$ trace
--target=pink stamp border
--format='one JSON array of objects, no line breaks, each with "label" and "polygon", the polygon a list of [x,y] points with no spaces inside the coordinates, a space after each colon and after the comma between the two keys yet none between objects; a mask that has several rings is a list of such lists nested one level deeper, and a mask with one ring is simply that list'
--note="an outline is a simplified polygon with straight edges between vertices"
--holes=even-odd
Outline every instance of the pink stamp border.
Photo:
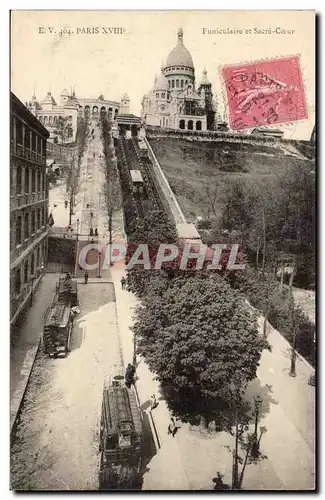
[{"label": "pink stamp border", "polygon": [[[240,130],[266,126],[273,127],[282,123],[290,123],[308,118],[307,103],[299,54],[290,55],[245,62],[234,64],[219,66],[219,73],[221,77],[224,101],[228,116],[230,127],[234,130]],[[268,91],[270,96],[278,94],[281,99],[281,91],[291,103],[291,114],[285,112],[285,107],[282,106],[281,114],[277,115],[272,108],[272,112],[276,115],[276,120],[269,121],[268,116],[264,116],[262,112],[264,108],[258,105],[258,113],[254,113],[254,104],[262,104],[269,101],[263,91],[265,87]],[[245,85],[237,79],[237,84],[231,83],[233,87],[231,92],[229,82],[236,73],[245,71],[251,78],[253,74],[263,75],[269,78],[270,87],[265,86],[249,87],[249,78]],[[280,79],[278,73],[275,78],[269,69],[274,65],[278,71],[281,64],[285,68],[284,63],[291,67]],[[245,104],[245,90],[247,95],[249,94],[253,95],[252,101],[253,105],[246,106],[246,110],[240,109],[240,105]],[[255,105],[255,112],[257,108]]]}]

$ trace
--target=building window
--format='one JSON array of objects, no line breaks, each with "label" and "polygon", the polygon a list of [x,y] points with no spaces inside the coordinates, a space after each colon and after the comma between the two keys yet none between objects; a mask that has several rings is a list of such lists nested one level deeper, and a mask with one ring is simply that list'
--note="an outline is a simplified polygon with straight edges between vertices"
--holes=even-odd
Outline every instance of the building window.
[{"label": "building window", "polygon": [[181,80],[181,88],[185,87],[184,86],[184,80]]},{"label": "building window", "polygon": [[23,137],[22,122],[16,118],[16,140],[17,144],[22,145]]},{"label": "building window", "polygon": [[27,213],[25,213],[24,220],[24,238],[25,240],[29,238],[29,214]]},{"label": "building window", "polygon": [[180,120],[179,124],[179,128],[181,129],[185,129],[185,120]]},{"label": "building window", "polygon": [[57,116],[54,116],[53,121],[53,122],[56,126],[57,122]]},{"label": "building window", "polygon": [[40,136],[38,136],[37,146],[37,150],[38,154],[41,154],[41,140],[42,140]]},{"label": "building window", "polygon": [[196,130],[200,130],[198,131],[202,130],[202,125],[201,121],[197,121],[196,124]]},{"label": "building window", "polygon": [[176,88],[179,88],[179,81],[177,78],[176,83]]},{"label": "building window", "polygon": [[169,79],[168,84],[170,88],[171,86],[171,81]]},{"label": "building window", "polygon": [[24,283],[27,283],[28,281],[28,261],[27,259],[24,265]]},{"label": "building window", "polygon": [[161,93],[161,98],[164,99],[165,99],[165,93]]},{"label": "building window", "polygon": [[39,207],[37,210],[37,229],[40,229],[41,225],[41,211]]},{"label": "building window", "polygon": [[36,135],[33,131],[32,133],[32,151],[35,152],[36,152]]},{"label": "building window", "polygon": [[20,268],[16,270],[15,277],[15,291],[16,295],[20,294],[21,288],[21,275]]},{"label": "building window", "polygon": [[34,253],[32,253],[31,260],[31,276],[33,276],[35,271],[35,260]]},{"label": "building window", "polygon": [[193,122],[194,121],[190,120],[188,122],[188,130],[193,130]]},{"label": "building window", "polygon": [[16,245],[18,245],[22,243],[22,217],[20,216],[19,215],[16,219]]},{"label": "building window", "polygon": [[25,169],[25,193],[29,194],[29,169],[27,166]]},{"label": "building window", "polygon": [[41,173],[39,168],[37,171],[37,192],[40,192],[41,190]]},{"label": "building window", "polygon": [[172,80],[172,88],[176,87],[175,86],[175,82],[176,81]]},{"label": "building window", "polygon": [[35,169],[32,169],[32,193],[35,193],[36,189],[36,174]]},{"label": "building window", "polygon": [[21,194],[22,192],[22,169],[19,165],[17,168],[16,177],[16,184],[17,194]]},{"label": "building window", "polygon": [[52,126],[52,120],[53,120],[52,116],[49,116],[49,126]]},{"label": "building window", "polygon": [[156,97],[158,100],[159,97],[159,93],[156,93]]},{"label": "building window", "polygon": [[188,84],[188,80],[186,80],[185,82],[186,86]]},{"label": "building window", "polygon": [[36,230],[36,222],[35,211],[32,211],[31,216],[31,233],[34,234]]},{"label": "building window", "polygon": [[30,131],[26,126],[25,128],[25,132],[24,143],[24,147],[28,149],[30,149]]}]

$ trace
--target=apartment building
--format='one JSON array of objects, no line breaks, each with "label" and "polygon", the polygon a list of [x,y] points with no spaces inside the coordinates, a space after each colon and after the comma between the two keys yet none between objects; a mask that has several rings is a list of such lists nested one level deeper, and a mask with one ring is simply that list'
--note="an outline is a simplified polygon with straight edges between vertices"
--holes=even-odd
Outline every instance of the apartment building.
[{"label": "apartment building", "polygon": [[15,323],[19,315],[31,299],[41,277],[41,267],[46,265],[47,253],[48,187],[46,165],[46,142],[49,136],[49,132],[12,92],[11,95],[10,120],[10,140],[11,144],[10,155],[10,309],[10,318],[11,324]]}]

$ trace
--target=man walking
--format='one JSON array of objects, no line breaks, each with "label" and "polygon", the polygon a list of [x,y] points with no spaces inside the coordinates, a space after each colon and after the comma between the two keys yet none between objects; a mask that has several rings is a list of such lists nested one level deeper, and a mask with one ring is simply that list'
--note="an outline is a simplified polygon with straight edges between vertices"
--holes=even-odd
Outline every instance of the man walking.
[{"label": "man walking", "polygon": [[88,272],[86,271],[84,275],[85,284],[89,283],[88,282]]},{"label": "man walking", "polygon": [[124,275],[121,280],[121,287],[123,291],[125,288],[126,281],[124,277]]}]

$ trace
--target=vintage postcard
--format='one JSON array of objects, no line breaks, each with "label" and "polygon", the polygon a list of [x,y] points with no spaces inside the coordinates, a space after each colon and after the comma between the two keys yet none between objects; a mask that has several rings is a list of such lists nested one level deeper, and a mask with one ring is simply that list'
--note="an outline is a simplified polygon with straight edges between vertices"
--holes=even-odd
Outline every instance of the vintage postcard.
[{"label": "vintage postcard", "polygon": [[316,488],[315,441],[316,331],[315,322],[316,279],[315,234],[316,137],[315,116],[315,11],[11,11],[10,183],[10,489],[17,491],[100,491],[104,490],[153,491],[312,491]]}]

